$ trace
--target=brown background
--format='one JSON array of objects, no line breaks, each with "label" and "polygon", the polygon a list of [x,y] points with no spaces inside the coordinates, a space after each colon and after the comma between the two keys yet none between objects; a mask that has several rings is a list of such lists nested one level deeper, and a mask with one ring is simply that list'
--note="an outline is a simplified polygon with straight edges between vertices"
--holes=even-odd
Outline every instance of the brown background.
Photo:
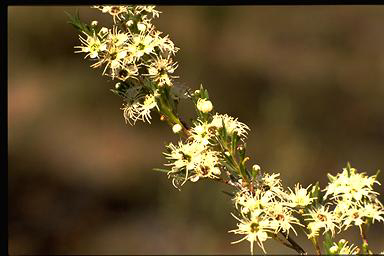
[{"label": "brown background", "polygon": [[[151,125],[140,123],[133,127],[125,124],[121,109],[121,99],[108,92],[115,84],[100,75],[102,70],[92,70],[81,54],[74,54],[73,45],[79,45],[76,31],[68,24],[64,10],[73,13],[77,7],[9,7],[8,117],[9,191],[9,253],[14,254],[193,254],[197,253],[216,254],[249,253],[249,244],[245,242],[235,245],[229,243],[242,237],[227,233],[237,222],[229,215],[233,208],[227,196],[220,191],[226,188],[206,182],[186,184],[180,192],[175,189],[165,175],[151,170],[161,166],[165,161],[161,153],[166,142],[178,140],[155,114]],[[181,49],[175,58],[179,63],[180,84],[197,89],[201,82],[209,91],[217,111],[237,117],[251,127],[248,142],[248,155],[265,169],[280,172],[285,185],[291,186],[299,181],[306,186],[319,180],[323,188],[326,184],[326,173],[340,170],[348,161],[371,175],[384,167],[384,6],[233,6],[227,7],[159,6],[163,13],[155,22],[158,28],[168,34]],[[384,251],[383,223],[371,227],[369,239],[376,252]],[[86,21],[97,20],[110,23],[109,17],[87,7],[79,7],[81,16]],[[267,241],[266,248],[269,253],[293,253],[272,241]],[[356,229],[337,238],[346,238],[358,243]],[[313,251],[309,242],[301,236],[304,247]],[[185,106],[183,111],[189,115],[191,107]],[[382,193],[383,189],[377,186],[376,190]]]}]

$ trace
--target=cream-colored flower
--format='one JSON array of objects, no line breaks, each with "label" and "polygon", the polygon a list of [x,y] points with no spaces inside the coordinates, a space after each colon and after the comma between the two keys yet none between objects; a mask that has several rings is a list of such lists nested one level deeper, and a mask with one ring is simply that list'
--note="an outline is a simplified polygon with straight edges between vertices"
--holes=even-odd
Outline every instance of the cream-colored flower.
[{"label": "cream-colored flower", "polygon": [[147,65],[148,69],[148,73],[147,75],[152,79],[157,82],[159,86],[165,86],[163,85],[171,86],[172,84],[171,78],[177,78],[177,76],[172,75],[176,69],[177,67],[177,63],[173,63],[173,61],[169,56],[165,58],[157,56],[149,63],[151,64]]},{"label": "cream-colored flower", "polygon": [[153,37],[150,33],[142,33],[138,34],[133,34],[129,44],[128,43],[127,49],[130,53],[130,54],[134,56],[136,61],[137,61],[145,54],[149,54],[154,53],[155,49],[157,45],[157,38]]},{"label": "cream-colored flower", "polygon": [[371,219],[373,224],[375,221],[375,220],[379,222],[384,222],[384,217],[383,219],[384,213],[384,209],[382,204],[377,200],[376,202],[367,202],[364,204],[363,205],[362,210],[365,217]]},{"label": "cream-colored flower", "polygon": [[82,46],[76,46],[73,48],[79,48],[80,50],[74,52],[77,53],[84,52],[88,54],[84,57],[87,58],[88,56],[93,59],[98,58],[101,52],[105,51],[107,47],[106,43],[101,41],[94,33],[93,36],[90,36],[85,33],[84,34],[88,37],[84,38],[80,35],[79,37],[82,44]]},{"label": "cream-colored flower", "polygon": [[288,194],[288,199],[291,203],[291,206],[294,207],[304,207],[310,204],[311,204],[314,199],[315,198],[311,198],[310,193],[308,193],[308,188],[311,186],[309,186],[306,188],[302,188],[300,184],[298,182],[295,186],[294,191],[292,191],[289,187],[290,194]]},{"label": "cream-colored flower", "polygon": [[215,137],[216,130],[213,127],[210,123],[200,121],[200,122],[191,128],[190,129],[190,134],[189,139],[192,140],[196,141],[205,145],[212,144],[213,144],[211,140]]},{"label": "cream-colored flower", "polygon": [[112,31],[109,31],[107,38],[108,43],[112,46],[119,47],[127,43],[129,38],[129,35],[130,34],[119,31],[118,30],[117,26],[113,26],[113,27]]},{"label": "cream-colored flower", "polygon": [[133,124],[135,124],[137,120],[142,120],[140,121],[151,123],[150,121],[151,117],[150,113],[153,108],[158,108],[156,97],[158,97],[158,93],[156,92],[153,94],[146,95],[138,99],[132,103],[130,104],[131,103],[126,104],[124,108],[123,107],[125,120],[131,124],[130,120],[133,120]]},{"label": "cream-colored flower", "polygon": [[262,178],[264,189],[277,196],[281,199],[283,199],[287,198],[287,195],[282,186],[281,179],[277,178],[281,175],[278,172],[277,174],[275,173],[270,174],[266,172]]},{"label": "cream-colored flower", "polygon": [[138,68],[136,64],[126,64],[125,61],[128,58],[124,58],[122,64],[120,68],[117,72],[117,76],[120,80],[124,81],[128,79],[129,78],[137,79],[139,72]]},{"label": "cream-colored flower", "polygon": [[164,154],[169,161],[165,166],[171,166],[172,170],[167,175],[173,177],[173,183],[177,188],[176,181],[182,180],[181,185],[182,185],[188,180],[195,182],[201,178],[218,178],[221,172],[220,169],[220,156],[219,152],[210,150],[203,144],[196,141],[188,141],[184,143],[179,141],[178,146],[171,143],[167,146],[169,152]]},{"label": "cream-colored flower", "polygon": [[347,209],[342,212],[342,223],[345,228],[345,230],[351,226],[359,226],[359,229],[369,218],[373,224],[375,220],[381,222],[379,221],[384,221],[384,209],[380,203],[365,202],[363,203],[353,204]]},{"label": "cream-colored flower", "polygon": [[195,168],[193,173],[190,178],[191,181],[195,182],[201,178],[218,178],[221,173],[219,166],[220,162],[220,158],[218,156],[218,152],[213,151],[209,150],[207,150],[203,152],[199,165]]},{"label": "cream-colored flower", "polygon": [[308,235],[308,238],[312,238],[318,236],[320,231],[320,229],[325,229],[324,230],[323,234],[329,230],[332,234],[333,237],[336,231],[336,228],[339,228],[337,219],[335,217],[329,209],[324,206],[322,206],[316,209],[310,209],[308,214],[304,214],[304,216],[309,216],[305,220],[310,222],[307,226],[310,232]]},{"label": "cream-colored flower", "polygon": [[173,42],[170,39],[168,35],[164,37],[162,37],[160,36],[161,32],[156,32],[155,36],[156,35],[158,46],[162,53],[164,53],[166,52],[173,55],[177,52],[178,52],[179,48],[175,46]]},{"label": "cream-colored flower", "polygon": [[116,19],[120,21],[123,17],[124,19],[124,15],[129,13],[129,9],[125,6],[115,5],[117,6],[93,6],[93,8],[96,8],[100,10],[104,13],[109,13],[113,18],[114,23],[116,23]]},{"label": "cream-colored flower", "polygon": [[270,227],[269,221],[262,218],[258,216],[254,216],[252,219],[246,218],[241,219],[232,214],[232,216],[240,222],[237,225],[237,229],[228,231],[237,234],[246,235],[239,240],[231,243],[233,244],[238,243],[242,241],[247,240],[250,242],[250,246],[251,254],[253,254],[254,241],[255,241],[265,254],[266,253],[264,247],[263,243],[269,238],[268,232],[273,232],[273,228]]},{"label": "cream-colored flower", "polygon": [[227,133],[231,135],[235,132],[236,132],[238,136],[245,137],[246,137],[247,133],[247,130],[250,130],[248,126],[241,122],[237,121],[237,117],[236,119],[227,115],[227,114],[221,115],[223,114],[215,114],[211,123],[214,126],[218,128],[222,128],[224,123]]},{"label": "cream-colored flower", "polygon": [[124,60],[127,56],[127,51],[123,48],[118,47],[114,46],[111,46],[108,50],[103,59],[100,61],[92,65],[92,67],[97,67],[103,64],[103,63],[107,63],[106,64],[103,71],[103,75],[105,74],[108,69],[108,67],[110,71],[108,75],[112,77],[113,80],[117,75],[118,77],[118,71],[122,69],[124,69]]},{"label": "cream-colored flower", "polygon": [[142,5],[140,6],[136,6],[135,9],[135,14],[140,15],[144,13],[147,14],[151,14],[153,18],[157,18],[161,12],[154,9],[157,7],[153,6],[147,5]]},{"label": "cream-colored flower", "polygon": [[278,202],[273,202],[275,203],[270,203],[267,207],[267,216],[269,216],[270,220],[270,226],[274,228],[274,232],[277,233],[282,230],[284,232],[288,235],[290,230],[294,230],[293,231],[297,236],[297,233],[292,224],[303,226],[298,219],[293,216],[293,211],[283,204],[284,203]]},{"label": "cream-colored flower", "polygon": [[263,194],[261,190],[260,189],[256,189],[253,195],[250,191],[246,190],[240,191],[235,195],[234,200],[234,201],[236,208],[240,210],[241,214],[246,214],[251,213],[258,209],[261,209],[261,198]]}]

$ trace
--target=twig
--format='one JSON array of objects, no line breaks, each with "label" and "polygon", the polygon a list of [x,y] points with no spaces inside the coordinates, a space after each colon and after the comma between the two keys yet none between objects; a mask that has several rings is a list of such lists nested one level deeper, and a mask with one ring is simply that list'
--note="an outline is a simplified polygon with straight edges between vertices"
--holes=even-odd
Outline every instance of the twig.
[{"label": "twig", "polygon": [[308,253],[297,243],[296,242],[296,241],[284,232],[282,231],[279,232],[284,235],[291,245],[292,245],[293,249],[301,255],[305,255]]}]

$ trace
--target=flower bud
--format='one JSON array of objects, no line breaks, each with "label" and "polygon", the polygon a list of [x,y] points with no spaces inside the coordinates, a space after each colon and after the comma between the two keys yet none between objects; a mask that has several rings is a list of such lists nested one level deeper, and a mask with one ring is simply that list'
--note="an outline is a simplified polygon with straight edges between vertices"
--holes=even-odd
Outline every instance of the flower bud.
[{"label": "flower bud", "polygon": [[133,23],[133,21],[132,20],[128,20],[126,23],[126,24],[129,28]]},{"label": "flower bud", "polygon": [[193,182],[197,182],[199,179],[199,175],[198,177],[197,175],[192,177],[189,179]]},{"label": "flower bud", "polygon": [[91,26],[97,26],[98,22],[98,21],[95,20],[91,22]]},{"label": "flower bud", "polygon": [[199,99],[197,103],[197,109],[202,112],[205,113],[206,113],[210,112],[213,108],[212,102],[210,100],[204,99]]},{"label": "flower bud", "polygon": [[145,31],[146,27],[146,25],[142,23],[137,23],[137,27],[139,31]]},{"label": "flower bud", "polygon": [[175,134],[179,133],[182,129],[182,126],[179,124],[175,124],[174,126],[173,124],[172,130]]},{"label": "flower bud", "polygon": [[98,35],[102,37],[108,33],[108,29],[106,27],[102,27],[98,33]]},{"label": "flower bud", "polygon": [[212,171],[212,173],[216,175],[220,175],[221,173],[220,169],[218,168],[213,168]]},{"label": "flower bud", "polygon": [[329,252],[330,250],[330,253],[334,254],[338,252],[338,248],[339,249],[337,245],[332,245],[334,246],[330,247]]},{"label": "flower bud", "polygon": [[252,166],[252,170],[256,172],[260,170],[261,169],[259,165],[256,164]]}]

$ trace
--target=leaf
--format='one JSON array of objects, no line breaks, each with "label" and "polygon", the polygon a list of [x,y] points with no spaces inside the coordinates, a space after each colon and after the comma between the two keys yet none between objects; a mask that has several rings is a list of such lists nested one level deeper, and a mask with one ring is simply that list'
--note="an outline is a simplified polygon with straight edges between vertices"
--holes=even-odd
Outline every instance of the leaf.
[{"label": "leaf", "polygon": [[236,132],[233,132],[232,139],[232,146],[231,144],[232,148],[232,151],[235,152],[236,152],[238,143],[238,140],[239,138]]},{"label": "leaf", "polygon": [[124,97],[125,96],[124,93],[118,90],[114,89],[110,89],[110,91],[111,91],[116,95],[121,96],[119,97]]},{"label": "leaf", "polygon": [[329,231],[325,233],[324,238],[323,244],[327,255],[331,254],[330,249],[332,247],[333,243],[332,238],[329,232]]},{"label": "leaf", "polygon": [[152,170],[161,172],[168,173],[170,170],[163,169],[159,168],[153,168]]},{"label": "leaf", "polygon": [[320,189],[319,182],[315,182],[317,183],[312,187],[310,194],[310,195],[312,198],[316,198],[315,203],[316,204],[321,204],[323,200],[323,198],[321,194],[320,193]]},{"label": "leaf", "polygon": [[222,190],[221,192],[231,197],[234,197],[236,195],[232,193],[227,191]]},{"label": "leaf", "polygon": [[222,128],[220,133],[222,133],[222,138],[225,143],[227,143],[227,134],[228,136],[224,121],[224,119],[222,119]]},{"label": "leaf", "polygon": [[92,36],[94,31],[86,24],[81,21],[79,16],[79,12],[80,11],[76,10],[76,14],[74,15],[69,14],[71,13],[65,12],[69,18],[71,20],[67,22],[70,24],[76,29],[81,32],[83,32],[90,36]]}]

